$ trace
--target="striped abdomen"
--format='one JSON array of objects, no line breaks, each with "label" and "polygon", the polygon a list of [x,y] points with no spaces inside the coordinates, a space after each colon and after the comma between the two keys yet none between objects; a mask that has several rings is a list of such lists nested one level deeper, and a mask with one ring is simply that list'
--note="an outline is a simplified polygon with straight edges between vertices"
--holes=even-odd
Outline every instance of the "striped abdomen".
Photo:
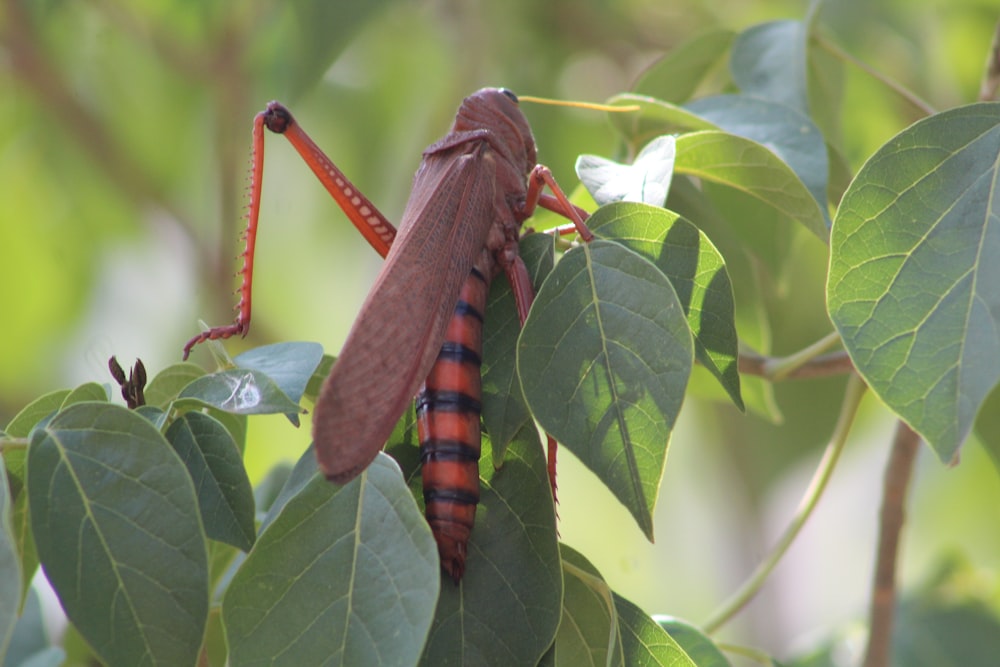
[{"label": "striped abdomen", "polygon": [[472,528],[479,496],[478,464],[481,448],[480,414],[481,410],[481,374],[482,324],[488,288],[487,280],[475,267],[464,283],[437,360],[416,398],[416,409],[421,455],[423,485],[427,519],[437,542],[442,566],[457,584],[463,574],[467,545]]}]

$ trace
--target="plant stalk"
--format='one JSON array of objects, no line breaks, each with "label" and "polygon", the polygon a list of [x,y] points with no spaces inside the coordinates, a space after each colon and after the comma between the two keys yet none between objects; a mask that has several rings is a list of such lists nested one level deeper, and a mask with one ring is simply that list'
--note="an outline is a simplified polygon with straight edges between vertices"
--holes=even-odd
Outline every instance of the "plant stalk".
[{"label": "plant stalk", "polygon": [[734,616],[754,598],[798,535],[815,508],[827,485],[845,444],[866,388],[865,384],[857,374],[850,375],[838,420],[828,445],[792,521],[766,559],[762,561],[746,581],[702,626],[704,632],[711,635]]},{"label": "plant stalk", "polygon": [[779,381],[787,378],[794,372],[833,347],[841,341],[839,333],[835,331],[796,353],[785,357],[771,359],[764,363],[763,371],[765,376],[773,381]]},{"label": "plant stalk", "polygon": [[891,643],[896,599],[895,590],[896,567],[900,536],[904,520],[904,508],[907,490],[913,471],[921,438],[903,421],[899,421],[884,476],[882,505],[880,513],[880,524],[875,571],[870,608],[870,632],[863,667],[889,667],[891,655]]}]

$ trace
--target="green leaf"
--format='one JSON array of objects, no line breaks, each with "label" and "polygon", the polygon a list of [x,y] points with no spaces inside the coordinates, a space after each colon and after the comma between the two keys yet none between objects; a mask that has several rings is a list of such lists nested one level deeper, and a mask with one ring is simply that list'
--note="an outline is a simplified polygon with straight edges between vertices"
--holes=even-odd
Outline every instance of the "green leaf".
[{"label": "green leaf", "polygon": [[281,487],[270,504],[258,530],[258,535],[263,534],[266,530],[280,515],[286,504],[302,492],[316,474],[318,470],[314,445],[310,444],[287,474]]},{"label": "green leaf", "polygon": [[695,357],[717,379],[740,410],[745,410],[740,391],[740,377],[738,371],[738,341],[735,324],[733,289],[722,256],[707,236],[690,223],[669,211],[640,204],[613,204],[601,208],[588,219],[588,224],[595,236],[616,241],[654,263],[670,281],[681,304],[694,337]]},{"label": "green leaf", "polygon": [[693,626],[681,620],[666,616],[657,616],[653,619],[676,641],[698,667],[731,667],[731,663],[719,649],[714,642]]},{"label": "green leaf", "polygon": [[163,426],[167,423],[171,415],[167,412],[160,408],[155,406],[143,405],[135,408],[134,411],[141,416],[154,425],[158,430],[162,430]]},{"label": "green leaf", "polygon": [[8,424],[4,430],[10,437],[26,438],[37,423],[59,409],[71,392],[67,388],[48,393],[34,400],[22,409]]},{"label": "green leaf", "polygon": [[938,667],[942,665],[960,665],[964,667],[993,667],[1000,652],[1000,620],[987,599],[988,591],[996,586],[991,578],[978,573],[966,563],[952,559],[941,564],[940,569],[919,589],[905,595],[900,603],[892,638],[893,667]]},{"label": "green leaf", "polygon": [[144,394],[147,405],[158,407],[166,409],[172,401],[176,399],[184,388],[196,379],[205,375],[205,371],[202,367],[190,362],[184,362],[169,366],[161,371],[152,379],[144,390]]},{"label": "green leaf", "polygon": [[729,29],[714,29],[700,34],[673,48],[641,74],[633,89],[635,93],[654,97],[667,102],[681,103],[693,96],[698,88],[719,66],[737,35]]},{"label": "green leaf", "polygon": [[320,392],[323,382],[329,374],[337,358],[328,354],[324,354],[321,360],[313,372],[308,382],[305,390],[303,396],[309,400],[315,402]]},{"label": "green leaf", "polygon": [[700,131],[678,137],[675,170],[680,173],[686,173],[708,181],[723,184],[745,193],[767,204],[790,219],[798,221],[822,240],[827,241],[829,233],[823,212],[809,190],[787,164],[766,147],[750,139],[719,131]]},{"label": "green leaf", "polygon": [[12,508],[13,500],[9,491],[6,474],[0,471],[0,597],[4,602],[0,607],[0,657],[5,655],[17,621],[22,598],[22,579],[21,566],[18,551],[15,547],[16,543]]},{"label": "green leaf", "polygon": [[[295,404],[299,403],[314,372],[323,359],[323,347],[317,343],[305,342],[287,342],[264,346],[242,353],[233,359],[237,367],[255,370],[269,377],[285,395]],[[294,426],[299,426],[298,413],[293,412],[288,415]]]},{"label": "green leaf", "polygon": [[525,396],[540,425],[587,464],[630,511],[647,537],[652,538],[652,511],[656,501],[670,435],[681,405],[693,358],[692,336],[676,293],[665,276],[648,261],[618,244],[598,240],[567,252],[543,284],[520,337],[518,347],[518,370]]},{"label": "green leaf", "polygon": [[671,135],[662,135],[649,142],[636,157],[632,164],[621,164],[600,156],[584,154],[579,156],[575,165],[576,173],[599,206],[619,201],[640,202],[660,207],[664,205],[670,185],[675,155],[675,138]]},{"label": "green leaf", "polygon": [[230,660],[234,666],[263,663],[278,665],[338,665],[413,664],[424,642],[438,592],[440,568],[435,543],[394,463],[381,453],[365,472],[343,487],[329,483],[314,467],[310,479],[282,507],[278,516],[262,534],[230,584],[223,603],[223,620],[231,649]]},{"label": "green leaf", "polygon": [[320,344],[311,342],[286,342],[259,347],[240,354],[233,359],[238,367],[256,370],[270,377],[286,395],[296,402],[300,400],[313,373],[322,361],[323,349]]},{"label": "green leaf", "polygon": [[975,423],[975,432],[984,447],[987,451],[998,473],[1000,473],[1000,385],[997,385],[986,398]]},{"label": "green leaf", "polygon": [[195,380],[185,387],[177,399],[193,399],[208,406],[239,415],[262,414],[293,414],[301,411],[299,405],[293,401],[266,374],[250,369],[233,368],[206,375]]},{"label": "green leaf", "polygon": [[744,93],[779,103],[800,111],[804,114],[808,113],[807,99],[806,52],[808,29],[804,22],[793,20],[781,20],[753,26],[739,35],[733,45],[730,57],[730,70],[737,85]]},{"label": "green leaf", "polygon": [[729,133],[744,137],[767,147],[785,162],[799,178],[815,199],[828,227],[827,204],[827,188],[829,164],[824,137],[808,116],[792,108],[767,99],[761,99],[744,95],[721,95],[688,103],[687,108]]},{"label": "green leaf", "polygon": [[[494,463],[499,466],[508,444],[530,417],[516,373],[516,343],[521,327],[512,290],[506,277],[498,277],[491,285],[483,328],[482,381],[482,420],[493,446]],[[527,267],[534,289],[538,289],[554,265],[554,239],[549,234],[529,234],[520,239],[520,254]]]},{"label": "green leaf", "polygon": [[[280,512],[280,508],[300,489],[316,471],[316,466],[314,449],[311,445],[300,458],[294,469],[286,462],[279,463],[270,469],[264,479],[255,487],[253,492],[256,511],[256,520],[260,522],[258,537]],[[213,607],[220,607],[229,585],[246,558],[246,553],[236,551],[222,573],[216,573],[213,569],[213,578],[212,601]],[[288,491],[293,470],[299,470],[303,479],[302,484],[293,491]],[[283,493],[286,493],[279,507],[278,502]]]},{"label": "green leaf", "polygon": [[65,408],[76,403],[92,401],[109,401],[109,395],[106,386],[93,382],[83,384],[72,390],[69,393],[64,399],[61,408]]},{"label": "green leaf", "polygon": [[223,425],[209,415],[191,411],[173,422],[164,435],[187,467],[195,487],[206,535],[247,552],[255,540],[254,506],[253,491],[239,452],[232,437]]},{"label": "green leaf", "polygon": [[3,665],[22,667],[57,667],[63,663],[65,655],[62,649],[51,645],[46,628],[38,593],[33,589],[28,590],[21,614],[17,621],[6,653],[0,649],[0,657],[4,658]]},{"label": "green leaf", "polygon": [[249,70],[260,72],[279,87],[280,98],[294,98],[313,88],[334,61],[336,56],[362,32],[366,23],[387,4],[386,0],[340,5],[312,2],[308,0],[293,0],[272,7],[274,13],[262,16],[269,28],[265,34],[271,39],[262,39],[248,45]]},{"label": "green leaf", "polygon": [[483,439],[484,455],[480,462],[481,489],[475,524],[468,547],[465,575],[457,586],[445,578],[422,660],[424,665],[466,664],[506,666],[536,664],[552,643],[559,623],[562,592],[562,581],[556,533],[555,514],[543,451],[533,424],[528,423],[509,445],[502,469],[494,470],[488,438]]},{"label": "green leaf", "polygon": [[[845,93],[845,70],[847,66],[843,59],[823,45],[819,39],[809,38],[807,45],[807,62],[808,102],[809,114],[812,119],[821,129],[829,144],[835,146],[838,150],[827,150],[834,156],[844,144],[842,138],[844,130],[843,116]],[[859,135],[862,131],[862,123],[852,123],[852,134],[857,130]],[[837,201],[839,197],[830,200]],[[811,32],[815,29],[810,27]]]},{"label": "green leaf", "polygon": [[28,487],[32,527],[42,565],[70,620],[108,665],[169,664],[194,664],[203,633],[208,604],[206,543],[197,509],[195,493],[186,469],[160,433],[146,420],[123,407],[107,403],[78,403],[60,412],[45,427],[34,432],[28,455]]},{"label": "green leaf", "polygon": [[27,450],[25,446],[6,448],[3,452],[3,460],[6,473],[8,486],[11,497],[16,499],[20,494],[25,483]]},{"label": "green leaf", "polygon": [[31,520],[27,493],[17,495],[13,505],[12,524],[15,546],[19,555],[21,575],[21,599],[24,600],[30,589],[32,580],[39,566],[38,555],[33,535],[31,531]]},{"label": "green leaf", "polygon": [[563,611],[556,639],[556,664],[575,667],[586,665],[624,665],[624,659],[613,595],[610,588],[590,562],[580,554],[564,544],[560,544],[560,553],[562,558],[564,584]]},{"label": "green leaf", "polygon": [[[253,496],[257,514],[265,513],[269,511],[287,482],[293,469],[292,465],[285,461],[277,462],[253,489]],[[312,451],[308,449],[308,453],[315,455]]]},{"label": "green leaf", "polygon": [[626,113],[620,112],[609,113],[609,120],[628,142],[633,151],[637,151],[639,146],[644,145],[656,137],[666,134],[688,131],[709,130],[717,129],[714,124],[679,106],[641,95],[629,94],[621,94],[611,98],[610,103],[616,106],[637,106],[638,110]]},{"label": "green leaf", "polygon": [[619,624],[626,665],[644,665],[670,667],[700,667],[670,635],[651,618],[636,606],[621,596],[614,594],[614,598]]},{"label": "green leaf", "polygon": [[[772,333],[768,305],[774,290],[762,262],[747,247],[744,236],[730,220],[722,217],[714,204],[705,194],[704,182],[698,188],[687,176],[675,179],[667,205],[670,210],[679,212],[684,218],[691,221],[711,239],[726,261],[726,268],[733,286],[735,305],[735,321],[739,343],[747,348],[766,354],[772,350]],[[740,382],[740,393],[747,410],[774,423],[781,423],[782,417],[774,396],[774,385],[758,377],[743,375]],[[715,401],[730,400],[714,377],[710,376],[705,368],[695,365],[688,387],[688,395]],[[777,238],[785,238],[788,234],[781,234]]]},{"label": "green leaf", "polygon": [[920,121],[893,138],[865,164],[843,198],[834,223],[827,295],[829,312],[858,371],[882,400],[927,440],[943,461],[951,461],[971,430],[978,409],[1000,378],[1000,267],[1000,224],[996,212],[1000,206],[998,159],[1000,155],[1000,104],[990,103],[957,108]]}]

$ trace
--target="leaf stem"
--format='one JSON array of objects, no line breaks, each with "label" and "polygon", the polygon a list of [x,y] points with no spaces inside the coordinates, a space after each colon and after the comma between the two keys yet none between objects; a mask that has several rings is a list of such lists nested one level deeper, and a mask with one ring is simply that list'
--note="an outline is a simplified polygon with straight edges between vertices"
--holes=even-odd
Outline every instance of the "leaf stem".
[{"label": "leaf stem", "polygon": [[826,355],[821,354],[840,342],[839,334],[835,331],[831,333],[800,351],[785,357],[771,357],[741,352],[739,360],[739,373],[761,376],[773,382],[795,378],[817,377],[848,373],[854,368],[848,355],[843,351]]},{"label": "leaf stem", "polygon": [[857,374],[852,373],[848,381],[839,417],[829,443],[809,485],[791,522],[767,558],[762,561],[746,581],[702,626],[704,632],[710,634],[719,629],[753,599],[800,532],[816,506],[826,487],[845,444],[866,388],[865,384]]},{"label": "leaf stem", "polygon": [[834,331],[800,351],[786,357],[769,360],[764,367],[765,373],[774,381],[779,381],[786,378],[794,371],[821,354],[838,344],[841,340],[838,332]]},{"label": "leaf stem", "polygon": [[904,507],[908,485],[912,475],[921,437],[903,422],[899,421],[884,476],[883,491],[877,554],[870,609],[870,630],[863,667],[885,667],[890,664],[891,652],[891,638],[894,620],[895,602],[895,574],[900,535],[904,520]]},{"label": "leaf stem", "polygon": [[29,446],[29,438],[12,437],[6,436],[1,438],[0,439],[0,454],[13,451],[25,449]]},{"label": "leaf stem", "polygon": [[839,59],[853,65],[881,83],[916,109],[928,117],[938,113],[931,105],[895,81],[887,77],[873,68],[842,49],[837,45],[814,32],[813,38],[817,44]]}]

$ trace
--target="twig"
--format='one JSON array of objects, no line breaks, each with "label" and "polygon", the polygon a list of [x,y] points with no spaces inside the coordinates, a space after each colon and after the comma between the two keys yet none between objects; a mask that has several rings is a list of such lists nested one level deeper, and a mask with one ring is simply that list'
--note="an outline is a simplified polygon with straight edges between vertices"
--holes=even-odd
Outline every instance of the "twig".
[{"label": "twig", "polygon": [[746,581],[702,626],[705,633],[712,633],[728,621],[753,599],[800,532],[816,506],[826,487],[846,442],[850,428],[853,423],[866,386],[857,374],[852,374],[849,379],[839,417],[832,436],[814,475],[791,522],[766,559],[762,561]]},{"label": "twig", "polygon": [[740,351],[739,372],[743,374],[756,375],[772,381],[820,377],[845,374],[853,371],[853,364],[846,352],[837,352],[824,355],[820,354],[840,342],[839,334],[833,332],[802,350],[786,357],[772,357]]},{"label": "twig", "polygon": [[863,667],[886,667],[890,664],[891,640],[894,619],[895,599],[895,573],[900,534],[904,520],[904,507],[907,489],[913,471],[920,440],[919,436],[901,420],[897,428],[884,477],[884,482],[877,556],[871,602],[870,617],[870,632]]}]

